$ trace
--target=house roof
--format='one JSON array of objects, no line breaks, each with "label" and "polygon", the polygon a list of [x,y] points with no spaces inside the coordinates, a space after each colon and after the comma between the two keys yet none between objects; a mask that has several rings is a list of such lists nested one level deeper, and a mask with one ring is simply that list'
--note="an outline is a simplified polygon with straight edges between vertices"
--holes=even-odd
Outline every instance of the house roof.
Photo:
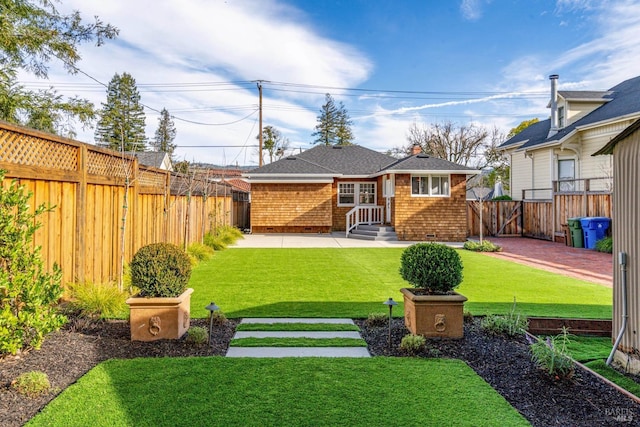
[{"label": "house roof", "polygon": [[[607,102],[573,123],[559,130],[556,134],[548,136],[550,128],[550,120],[541,121],[532,125],[500,145],[500,148],[508,148],[519,147],[519,149],[526,149],[545,144],[551,144],[560,142],[579,128],[635,114],[640,114],[640,76],[627,80],[613,87],[606,92],[590,91],[580,91],[584,94],[581,100],[592,99],[594,95],[599,99]],[[564,93],[571,94],[574,99],[578,99],[577,91],[565,91]]]},{"label": "house roof", "polygon": [[228,178],[230,179],[225,179],[225,182],[229,184],[233,189],[244,192],[249,193],[251,189],[251,184],[246,181],[242,179],[238,178]]},{"label": "house roof", "polygon": [[395,172],[410,173],[429,172],[452,173],[457,173],[474,174],[480,172],[474,169],[459,165],[455,163],[425,154],[417,154],[398,160],[384,169],[384,173]]},{"label": "house roof", "polygon": [[591,100],[604,101],[608,101],[611,99],[606,97],[611,95],[611,91],[566,91],[562,90],[557,93],[567,100],[589,101]]},{"label": "house roof", "polygon": [[[165,159],[169,160],[168,159],[168,154],[164,152],[154,151],[150,151],[132,152],[133,151],[125,153],[137,157],[139,163],[143,165],[162,169],[166,168],[165,163]],[[170,161],[167,161],[167,165],[171,166],[170,165]]]},{"label": "house roof", "polygon": [[337,146],[318,146],[294,156],[290,156],[253,170],[243,175],[255,181],[266,182],[273,182],[289,180],[315,182],[319,179],[329,182],[335,177],[373,177],[386,173],[421,173],[429,172],[474,174],[478,171],[454,163],[431,156],[420,154],[407,157],[399,160],[391,156],[357,145],[338,147]]}]

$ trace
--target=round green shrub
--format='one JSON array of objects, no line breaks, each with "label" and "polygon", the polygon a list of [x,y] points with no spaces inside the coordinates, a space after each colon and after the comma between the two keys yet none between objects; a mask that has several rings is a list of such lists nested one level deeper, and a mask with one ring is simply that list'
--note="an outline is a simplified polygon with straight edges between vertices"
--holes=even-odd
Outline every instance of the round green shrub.
[{"label": "round green shrub", "polygon": [[185,291],[191,275],[191,265],[189,257],[180,247],[167,243],[155,243],[140,248],[133,258],[130,264],[131,278],[132,285],[139,289],[140,297],[177,297]]},{"label": "round green shrub", "polygon": [[208,340],[208,332],[207,328],[197,326],[193,326],[189,328],[188,333],[186,340],[191,343],[199,345],[206,343]]},{"label": "round green shrub", "polygon": [[405,280],[415,287],[425,289],[428,293],[437,294],[447,294],[452,292],[462,281],[462,273],[463,267],[461,259],[456,250],[445,245],[434,243],[419,243],[409,247],[402,252],[401,259],[400,273],[404,280]]},{"label": "round green shrub", "polygon": [[15,379],[12,383],[12,386],[21,394],[31,397],[35,397],[48,391],[51,386],[47,374],[41,371],[31,371],[22,374]]}]

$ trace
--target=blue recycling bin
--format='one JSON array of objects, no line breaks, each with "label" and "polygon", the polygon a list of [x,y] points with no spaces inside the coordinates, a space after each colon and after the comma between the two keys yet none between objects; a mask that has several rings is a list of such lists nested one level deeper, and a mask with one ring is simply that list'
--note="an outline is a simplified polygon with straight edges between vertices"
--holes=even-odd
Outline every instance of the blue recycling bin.
[{"label": "blue recycling bin", "polygon": [[606,217],[585,217],[580,219],[583,232],[584,247],[588,249],[594,249],[597,241],[602,239],[605,237],[607,229],[609,228],[611,219]]}]

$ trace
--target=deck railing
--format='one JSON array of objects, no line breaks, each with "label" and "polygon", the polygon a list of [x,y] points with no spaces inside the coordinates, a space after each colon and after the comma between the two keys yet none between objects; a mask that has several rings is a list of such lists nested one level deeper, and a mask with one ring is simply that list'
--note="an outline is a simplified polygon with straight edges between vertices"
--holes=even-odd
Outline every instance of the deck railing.
[{"label": "deck railing", "polygon": [[383,217],[383,206],[356,206],[346,214],[346,237],[348,237],[351,230],[362,224],[372,225],[373,224],[381,224]]}]

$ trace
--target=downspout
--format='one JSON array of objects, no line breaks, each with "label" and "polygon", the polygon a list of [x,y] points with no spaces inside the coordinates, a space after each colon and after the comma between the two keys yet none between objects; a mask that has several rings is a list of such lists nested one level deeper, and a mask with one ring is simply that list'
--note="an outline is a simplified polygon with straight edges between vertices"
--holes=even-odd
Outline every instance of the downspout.
[{"label": "downspout", "polygon": [[614,355],[619,345],[626,330],[628,318],[627,305],[627,286],[626,282],[627,276],[627,254],[624,252],[619,252],[619,261],[621,272],[621,280],[622,302],[622,323],[621,328],[618,334],[614,344],[611,352],[606,362],[606,365],[609,366],[614,358]]}]

